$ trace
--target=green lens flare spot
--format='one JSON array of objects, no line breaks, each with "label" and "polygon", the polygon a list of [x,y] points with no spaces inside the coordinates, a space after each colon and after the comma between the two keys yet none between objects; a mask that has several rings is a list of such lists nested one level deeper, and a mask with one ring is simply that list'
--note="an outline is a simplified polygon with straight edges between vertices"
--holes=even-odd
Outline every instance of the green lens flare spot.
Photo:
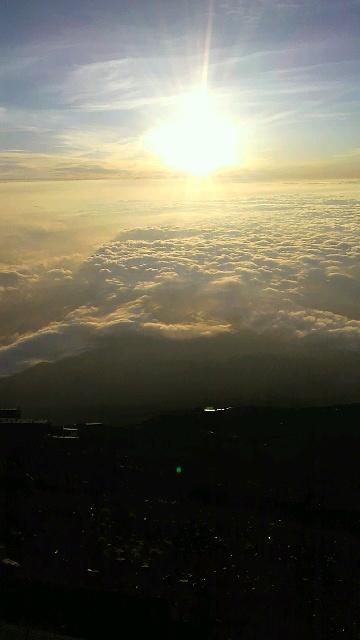
[{"label": "green lens flare spot", "polygon": [[178,475],[182,473],[182,468],[181,466],[177,466],[176,468],[176,472]]}]

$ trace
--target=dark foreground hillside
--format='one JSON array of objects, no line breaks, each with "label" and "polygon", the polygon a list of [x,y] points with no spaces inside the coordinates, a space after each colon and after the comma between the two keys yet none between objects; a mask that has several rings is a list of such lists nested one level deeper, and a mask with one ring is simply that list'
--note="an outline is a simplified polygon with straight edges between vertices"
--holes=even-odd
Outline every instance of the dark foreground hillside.
[{"label": "dark foreground hillside", "polygon": [[26,425],[0,424],[1,463],[1,520],[0,531],[1,573],[0,618],[8,624],[19,624],[81,638],[136,638],[156,632],[158,638],[251,639],[360,638],[360,523],[359,406],[299,410],[243,408],[224,411],[191,411],[160,416],[128,429],[84,424],[73,431],[47,426]]},{"label": "dark foreground hillside", "polygon": [[71,421],[98,420],[116,425],[123,424],[131,417],[146,413],[170,411],[215,403],[222,405],[317,406],[340,403],[350,404],[359,401],[360,352],[349,349],[335,350],[324,353],[311,343],[290,346],[286,340],[275,339],[271,341],[255,332],[244,331],[235,335],[224,333],[217,336],[186,339],[172,339],[129,332],[115,338],[102,338],[91,350],[52,362],[43,362],[15,374],[0,378],[0,398],[11,405],[21,405],[28,416],[50,418],[55,421]]}]

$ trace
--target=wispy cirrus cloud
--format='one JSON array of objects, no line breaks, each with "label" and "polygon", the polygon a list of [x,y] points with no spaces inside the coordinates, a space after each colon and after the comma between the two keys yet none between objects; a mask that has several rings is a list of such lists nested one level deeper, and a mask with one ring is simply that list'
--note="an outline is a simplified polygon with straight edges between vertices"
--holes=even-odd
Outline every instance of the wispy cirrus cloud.
[{"label": "wispy cirrus cloud", "polygon": [[[80,2],[75,12],[71,8],[50,12],[42,0],[30,12],[21,0],[17,15],[17,35],[10,44],[3,26],[0,99],[1,150],[22,149],[32,155],[33,170],[26,175],[25,165],[30,163],[30,157],[13,164],[13,179],[48,179],[54,172],[47,172],[40,155],[68,157],[64,165],[70,166],[80,157],[84,176],[114,175],[112,163],[117,162],[119,171],[141,171],[141,164],[145,172],[152,160],[157,172],[156,160],[144,155],[140,140],[147,130],[172,115],[178,95],[198,82],[202,72],[205,34],[209,7],[208,2],[200,2],[186,11],[182,3],[156,3],[151,12],[147,3],[138,3],[131,8],[108,0],[100,6],[96,0],[90,7]],[[208,73],[210,86],[239,125],[245,139],[241,167],[246,173],[268,149],[272,149],[271,163],[282,171],[285,165],[298,165],[325,162],[328,155],[350,152],[359,145],[357,123],[360,50],[355,26],[359,8],[354,2],[250,2],[231,0],[214,4],[213,30]],[[4,19],[9,34],[14,24],[10,9],[5,9]],[[2,178],[8,178],[12,170],[2,159]],[[91,164],[93,157],[104,159],[93,168]],[[340,165],[333,174],[344,178]],[[312,128],[314,119],[319,123],[314,137]],[[354,167],[347,177],[354,177]]]}]

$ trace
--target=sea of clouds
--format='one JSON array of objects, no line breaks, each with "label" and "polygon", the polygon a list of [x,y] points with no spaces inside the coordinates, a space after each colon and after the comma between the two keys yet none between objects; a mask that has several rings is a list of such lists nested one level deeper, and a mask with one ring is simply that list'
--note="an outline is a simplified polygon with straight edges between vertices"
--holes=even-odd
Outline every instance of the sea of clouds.
[{"label": "sea of clouds", "polygon": [[[277,339],[294,346],[309,345],[321,351],[342,350],[358,352],[360,344],[360,199],[295,193],[290,196],[254,196],[241,202],[235,199],[219,202],[197,203],[193,212],[185,210],[189,205],[163,204],[167,212],[166,224],[160,217],[149,216],[147,224],[123,229],[81,261],[58,257],[52,247],[53,259],[37,264],[3,265],[0,275],[0,375],[10,375],[42,361],[54,361],[94,347],[100,337],[129,333],[154,334],[172,340],[226,334],[236,335],[245,330],[270,341]],[[175,222],[171,222],[172,206]]]}]

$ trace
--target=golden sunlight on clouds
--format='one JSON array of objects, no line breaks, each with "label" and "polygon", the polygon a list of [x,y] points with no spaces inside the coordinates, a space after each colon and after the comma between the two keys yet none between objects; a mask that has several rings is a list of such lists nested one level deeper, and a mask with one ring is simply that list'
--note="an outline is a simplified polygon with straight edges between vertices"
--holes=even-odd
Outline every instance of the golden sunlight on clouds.
[{"label": "golden sunlight on clouds", "polygon": [[179,99],[177,111],[174,117],[151,130],[145,137],[145,147],[163,162],[169,168],[182,171],[197,176],[206,176],[221,168],[235,165],[239,159],[239,131],[235,123],[218,108],[214,97],[205,88],[198,88]]}]

